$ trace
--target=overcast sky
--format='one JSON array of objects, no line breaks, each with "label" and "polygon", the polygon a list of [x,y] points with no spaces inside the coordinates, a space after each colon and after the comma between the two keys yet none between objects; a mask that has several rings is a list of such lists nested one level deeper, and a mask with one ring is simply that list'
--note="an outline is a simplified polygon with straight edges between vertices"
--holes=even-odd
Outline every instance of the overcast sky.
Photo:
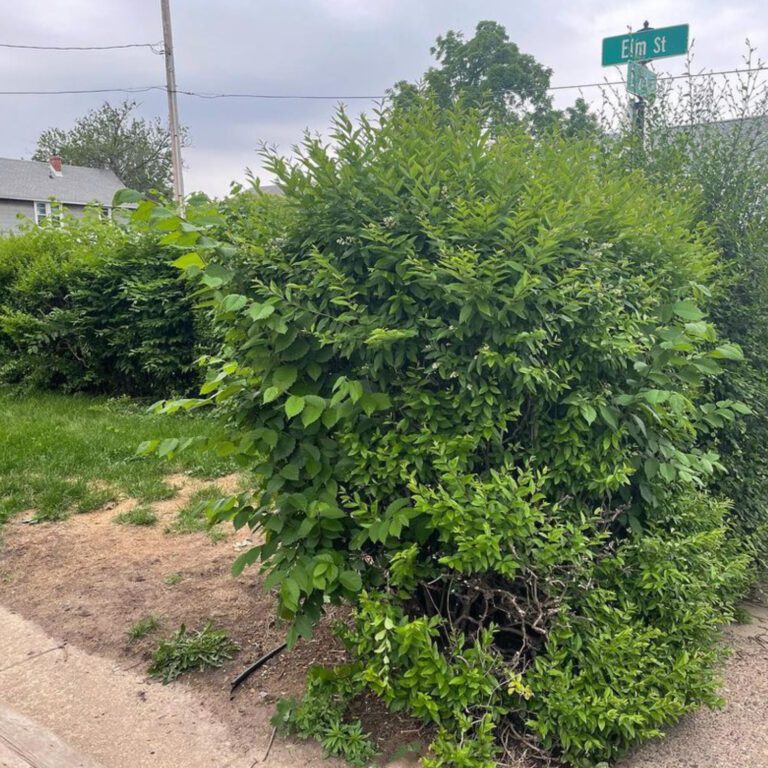
[{"label": "overcast sky", "polygon": [[[645,18],[657,27],[689,22],[699,67],[720,70],[740,65],[747,36],[763,55],[768,54],[768,2],[764,0],[541,0],[187,0],[172,0],[178,88],[204,92],[328,95],[379,95],[399,79],[417,80],[432,62],[429,49],[438,35],[452,28],[470,35],[479,19],[500,21],[520,48],[554,70],[553,85],[595,82],[618,73],[600,67],[601,38],[641,26]],[[186,189],[224,195],[231,180],[243,178],[247,166],[260,173],[256,149],[264,141],[288,153],[305,128],[321,132],[327,128],[335,103],[303,100],[202,99],[180,95],[180,120],[189,128],[191,144],[184,152]],[[97,45],[161,41],[160,0],[4,0],[0,6],[0,43],[43,45]],[[0,90],[61,90],[162,85],[164,81],[163,59],[147,49],[101,52],[18,51],[0,48]],[[89,95],[0,96],[0,157],[30,157],[40,131],[51,126],[68,128],[78,116],[108,99],[117,102],[124,95]],[[167,117],[166,101],[162,91],[138,95],[142,115]],[[671,73],[683,72],[683,58],[662,60],[660,68]],[[577,91],[557,92],[561,107],[575,99]],[[373,102],[348,102],[354,110],[369,109]]]}]

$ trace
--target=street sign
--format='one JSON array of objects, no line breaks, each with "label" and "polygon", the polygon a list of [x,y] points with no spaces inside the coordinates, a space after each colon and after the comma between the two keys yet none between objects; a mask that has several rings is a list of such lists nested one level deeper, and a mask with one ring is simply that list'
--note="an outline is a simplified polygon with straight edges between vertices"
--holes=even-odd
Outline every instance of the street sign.
[{"label": "street sign", "polygon": [[689,24],[654,29],[646,29],[633,33],[604,38],[602,42],[602,65],[606,66],[626,64],[631,61],[640,61],[682,55],[688,52]]},{"label": "street sign", "polygon": [[626,85],[627,91],[639,97],[646,98],[650,97],[656,94],[656,90],[657,76],[642,63],[635,61],[630,61],[628,64]]}]

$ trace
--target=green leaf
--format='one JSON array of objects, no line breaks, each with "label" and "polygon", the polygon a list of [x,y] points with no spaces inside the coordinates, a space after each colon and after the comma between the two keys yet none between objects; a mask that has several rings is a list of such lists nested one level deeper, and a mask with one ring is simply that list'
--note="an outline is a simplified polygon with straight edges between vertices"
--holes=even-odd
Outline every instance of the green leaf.
[{"label": "green leaf", "polygon": [[231,570],[233,575],[236,576],[240,575],[246,566],[251,565],[256,562],[259,556],[261,548],[257,546],[248,550],[235,559],[232,565]]},{"label": "green leaf", "polygon": [[276,369],[272,376],[272,384],[282,391],[285,391],[295,383],[298,373],[296,366],[283,366],[277,369]]},{"label": "green leaf", "polygon": [[375,411],[387,409],[391,406],[391,402],[389,396],[384,393],[364,393],[360,399],[360,403],[364,411],[368,416],[372,415]]},{"label": "green leaf", "polygon": [[652,390],[647,390],[642,393],[642,397],[648,402],[652,404],[660,404],[666,402],[669,398],[671,393],[665,390],[651,389]]},{"label": "green leaf", "polygon": [[305,406],[305,400],[303,396],[291,395],[287,400],[285,404],[285,412],[288,417],[292,418],[301,413]]},{"label": "green leaf", "polygon": [[144,441],[140,443],[136,450],[136,456],[145,456],[150,454],[154,452],[160,444],[160,440],[151,440],[149,441]]},{"label": "green leaf", "polygon": [[675,480],[676,476],[676,470],[674,466],[670,463],[661,463],[659,467],[659,473],[663,479],[667,482],[671,482]]},{"label": "green leaf", "polygon": [[581,404],[580,409],[581,413],[588,425],[591,425],[595,420],[597,416],[596,410],[593,406],[586,404]]},{"label": "green leaf", "polygon": [[710,353],[711,357],[717,359],[742,360],[745,358],[741,349],[738,345],[730,343],[724,343]]},{"label": "green leaf", "polygon": [[645,474],[649,479],[653,479],[659,471],[660,465],[657,459],[650,457],[645,460],[644,465]]},{"label": "green leaf", "polygon": [[692,301],[681,301],[673,305],[673,312],[680,318],[687,321],[698,321],[705,317],[705,315]]},{"label": "green leaf", "polygon": [[225,297],[221,303],[222,310],[226,312],[236,312],[243,308],[247,302],[246,296],[239,294],[230,294]]},{"label": "green leaf", "polygon": [[359,592],[362,588],[362,580],[360,576],[356,571],[347,570],[340,573],[339,580],[343,587],[348,590],[355,593]]},{"label": "green leaf", "polygon": [[323,413],[326,404],[324,399],[320,397],[312,395],[308,395],[304,397],[305,404],[302,413],[302,422],[304,426],[308,426],[316,421]]},{"label": "green leaf", "polygon": [[212,288],[216,288],[232,280],[233,276],[232,272],[220,265],[216,264],[209,264],[204,271],[202,279],[203,283]]},{"label": "green leaf", "polygon": [[599,405],[598,407],[601,417],[610,428],[615,431],[618,429],[618,422],[615,409],[609,407],[604,405]]},{"label": "green leaf", "polygon": [[267,404],[275,400],[280,394],[280,390],[275,386],[270,386],[264,391],[263,398],[263,403]]},{"label": "green leaf", "polygon": [[182,269],[187,269],[193,267],[201,269],[205,268],[205,263],[198,253],[192,252],[193,253],[188,253],[181,256],[172,262],[173,266]]},{"label": "green leaf", "polygon": [[175,451],[179,444],[179,439],[175,438],[170,438],[162,441],[159,445],[157,452],[158,456],[164,457],[170,454]]},{"label": "green leaf", "polygon": [[286,608],[293,613],[298,612],[299,604],[300,591],[299,586],[295,579],[288,577],[283,582],[279,593],[281,601]]},{"label": "green leaf", "polygon": [[117,191],[113,197],[112,202],[112,207],[118,207],[124,205],[136,204],[143,200],[143,195],[139,192],[135,190],[125,188]]},{"label": "green leaf", "polygon": [[253,303],[250,307],[248,311],[249,316],[255,321],[259,321],[269,317],[275,312],[275,307],[270,304]]}]

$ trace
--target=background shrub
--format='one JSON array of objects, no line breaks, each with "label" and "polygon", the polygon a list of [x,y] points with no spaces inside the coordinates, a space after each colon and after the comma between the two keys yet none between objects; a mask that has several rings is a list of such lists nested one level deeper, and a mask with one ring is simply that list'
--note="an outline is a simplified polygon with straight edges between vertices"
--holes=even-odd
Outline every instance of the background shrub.
[{"label": "background shrub", "polygon": [[[390,706],[438,726],[428,766],[491,766],[516,741],[579,766],[612,757],[714,695],[714,630],[730,618],[733,597],[745,583],[746,563],[726,542],[727,508],[702,489],[720,467],[718,454],[700,446],[718,423],[733,421],[743,405],[711,396],[723,360],[741,358],[739,347],[720,341],[704,314],[716,253],[690,207],[582,143],[537,142],[513,133],[488,138],[475,114],[439,113],[428,104],[355,126],[341,113],[335,122],[333,151],[310,137],[296,162],[267,158],[285,193],[285,212],[272,231],[258,226],[236,272],[209,237],[207,217],[182,223],[157,214],[177,242],[196,240],[197,249],[176,261],[198,279],[226,336],[198,398],[167,403],[166,411],[212,404],[229,415],[231,435],[219,446],[264,478],[260,489],[219,502],[218,517],[263,530],[264,542],[238,558],[235,570],[261,560],[268,588],[279,588],[279,614],[294,622],[288,640],[309,635],[328,601],[348,600],[356,607],[352,624],[341,629],[353,663],[324,678],[329,701],[368,687]],[[298,709],[305,736],[313,706]]]},{"label": "background shrub", "polygon": [[52,226],[34,227],[0,238],[0,369],[5,379],[39,387],[118,393],[145,394],[186,391],[195,379],[193,361],[199,353],[201,318],[197,318],[185,279],[169,263],[167,251],[158,246],[158,236],[128,231],[90,216],[84,220],[68,219],[63,227]]},{"label": "background shrub", "polygon": [[[768,443],[768,216],[768,142],[765,135],[768,122],[768,93],[764,73],[754,69],[734,79],[694,78],[683,85],[667,82],[647,112],[645,145],[641,145],[627,128],[622,156],[675,195],[684,195],[694,208],[695,217],[710,227],[719,252],[718,276],[711,305],[711,317],[721,333],[742,347],[745,359],[729,367],[715,384],[716,397],[745,401],[752,411],[745,419],[720,425],[712,445],[729,471],[713,478],[712,489],[735,500],[734,512],[739,538],[764,570],[768,565],[768,454],[763,447]],[[744,60],[747,67],[757,66],[751,49]],[[615,141],[606,150],[617,153]]]}]

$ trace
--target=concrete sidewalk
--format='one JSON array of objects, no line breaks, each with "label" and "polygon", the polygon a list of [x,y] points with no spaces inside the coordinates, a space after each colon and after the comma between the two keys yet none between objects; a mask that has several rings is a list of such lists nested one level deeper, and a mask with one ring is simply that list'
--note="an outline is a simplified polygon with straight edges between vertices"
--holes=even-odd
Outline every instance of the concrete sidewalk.
[{"label": "concrete sidewalk", "polygon": [[76,753],[53,733],[4,706],[0,703],[0,768],[101,768],[96,763]]},{"label": "concrete sidewalk", "polygon": [[[212,717],[195,693],[183,684],[166,686],[145,679],[142,667],[122,671],[115,662],[60,643],[33,623],[0,607],[0,768],[205,768],[251,768],[254,764],[278,768],[331,768],[339,763],[324,760],[316,745],[287,743],[276,740],[265,763],[260,762],[272,733],[268,721],[259,728],[254,722],[253,745],[246,753],[233,749],[225,724]],[[59,762],[49,756],[57,751],[61,758]]]}]

